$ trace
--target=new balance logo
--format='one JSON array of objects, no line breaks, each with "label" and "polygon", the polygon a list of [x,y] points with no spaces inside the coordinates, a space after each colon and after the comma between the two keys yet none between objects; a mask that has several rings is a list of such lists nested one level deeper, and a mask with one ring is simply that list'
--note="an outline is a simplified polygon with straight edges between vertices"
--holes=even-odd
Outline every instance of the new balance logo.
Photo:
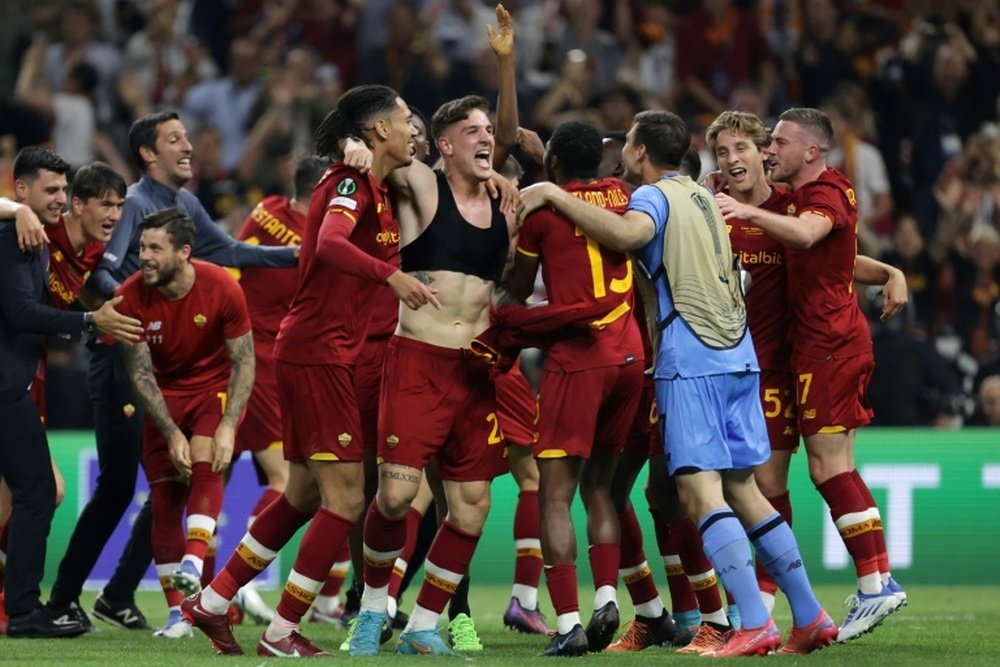
[{"label": "new balance logo", "polygon": [[52,620],[52,624],[63,627],[73,626],[78,624],[78,621],[77,621],[69,615],[66,614]]},{"label": "new balance logo", "polygon": [[801,559],[797,559],[797,560],[789,564],[785,572],[790,572],[803,566]]},{"label": "new balance logo", "polygon": [[119,617],[123,625],[127,625],[135,623],[139,621],[139,617],[130,609],[124,609],[114,613],[115,616]]}]

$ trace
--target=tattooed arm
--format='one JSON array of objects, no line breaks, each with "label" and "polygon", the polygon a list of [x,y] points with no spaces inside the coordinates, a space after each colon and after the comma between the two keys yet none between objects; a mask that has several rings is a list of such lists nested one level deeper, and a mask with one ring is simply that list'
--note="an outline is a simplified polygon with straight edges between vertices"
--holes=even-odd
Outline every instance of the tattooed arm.
[{"label": "tattooed arm", "polygon": [[213,472],[221,473],[228,467],[232,459],[235,441],[235,432],[252,391],[255,375],[255,358],[251,331],[243,335],[226,341],[228,353],[231,363],[231,371],[224,414],[213,439]]},{"label": "tattooed arm", "polygon": [[149,348],[146,342],[132,344],[121,344],[128,374],[146,414],[154,423],[167,442],[169,455],[177,470],[188,477],[191,471],[190,446],[188,440],[173,421],[152,370],[152,363]]}]

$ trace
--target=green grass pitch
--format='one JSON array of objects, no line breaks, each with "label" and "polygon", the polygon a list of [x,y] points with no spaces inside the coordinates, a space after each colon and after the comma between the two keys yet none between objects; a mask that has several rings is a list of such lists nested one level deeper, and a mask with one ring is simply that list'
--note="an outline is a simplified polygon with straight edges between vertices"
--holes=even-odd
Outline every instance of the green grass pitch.
[{"label": "green grass pitch", "polygon": [[[849,665],[853,667],[893,665],[943,667],[1000,665],[1000,587],[908,586],[910,605],[891,615],[875,632],[848,644],[834,646],[808,656],[769,656],[765,660],[784,665]],[[123,631],[94,620],[101,631],[71,640],[12,640],[0,637],[0,665],[72,665],[194,667],[198,665],[219,665],[219,659],[198,630],[191,640],[159,640],[145,632]],[[537,665],[537,655],[549,641],[545,637],[513,633],[503,628],[501,618],[509,597],[509,586],[477,585],[473,579],[471,605],[486,651],[465,660],[481,665]],[[336,651],[346,632],[331,625],[305,624],[304,633],[318,645],[335,653],[333,660],[344,662],[400,664],[404,660],[456,665],[460,659],[393,655],[393,641],[384,645],[378,658],[352,658]],[[622,665],[699,664],[702,657],[678,655],[669,649],[653,649],[637,654],[596,654],[577,659],[582,664]],[[250,656],[232,660],[241,665],[287,665],[290,660],[264,659],[252,655],[262,628],[244,624],[235,629],[236,636]],[[839,623],[845,614],[842,601],[851,591],[845,586],[822,586],[817,591],[821,601]],[[143,591],[137,600],[153,625],[161,625],[166,615],[162,594]],[[774,616],[785,635],[792,621],[786,605],[780,600]],[[581,611],[585,623],[589,616],[593,594],[581,588]],[[619,591],[623,621],[632,615],[624,588]],[[86,593],[82,601],[85,609],[92,608],[94,593]],[[277,601],[278,593],[271,590],[262,594],[272,604]],[[415,591],[411,589],[404,602],[404,610],[411,605]],[[551,608],[543,601],[543,609],[552,622]]]}]

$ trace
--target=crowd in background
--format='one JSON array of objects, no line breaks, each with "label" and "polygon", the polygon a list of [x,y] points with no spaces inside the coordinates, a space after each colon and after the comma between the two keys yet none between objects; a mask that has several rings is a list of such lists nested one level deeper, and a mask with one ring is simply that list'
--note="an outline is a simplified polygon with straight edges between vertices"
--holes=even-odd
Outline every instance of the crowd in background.
[{"label": "crowd in background", "polygon": [[[706,125],[725,108],[741,108],[769,120],[789,106],[816,106],[829,113],[837,132],[829,161],[852,179],[859,199],[859,250],[904,269],[912,295],[906,314],[886,323],[878,322],[878,292],[858,291],[871,319],[877,365],[869,394],[880,425],[1000,424],[1000,0],[505,0],[516,24],[520,124],[545,136],[564,120],[586,120],[605,132],[627,130],[637,110],[669,107],[687,119],[707,171],[715,167],[702,139]],[[83,0],[37,2],[10,0],[0,3],[0,195],[10,196],[12,156],[23,145],[48,143],[75,167],[100,158],[134,181],[137,177],[126,145],[132,120],[160,108],[178,108],[193,137],[195,177],[188,185],[219,224],[235,235],[248,212],[265,195],[286,190],[294,158],[312,152],[313,129],[347,87],[366,82],[387,83],[428,117],[443,101],[474,92],[495,100],[498,75],[484,26],[495,20],[492,0]],[[89,426],[90,413],[84,393],[84,348],[56,346],[50,351],[50,428]],[[520,155],[529,176],[538,173],[527,156]]]}]

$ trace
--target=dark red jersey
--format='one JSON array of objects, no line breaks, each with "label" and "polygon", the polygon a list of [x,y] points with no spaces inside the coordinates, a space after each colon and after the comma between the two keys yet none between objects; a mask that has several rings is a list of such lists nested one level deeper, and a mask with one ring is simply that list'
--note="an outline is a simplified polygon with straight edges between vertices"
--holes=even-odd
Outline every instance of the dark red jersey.
[{"label": "dark red jersey", "polygon": [[[765,233],[761,228],[740,219],[733,219],[727,222],[732,248],[751,277],[751,287],[746,296],[748,315],[748,323],[761,369],[786,371],[790,370],[791,346],[790,334],[791,316],[788,300],[784,244]],[[773,189],[771,195],[761,206],[764,210],[785,214],[788,205],[792,200],[792,195],[786,191]]]},{"label": "dark red jersey", "polygon": [[[369,307],[372,313],[367,338],[382,338],[393,334],[397,327],[400,303],[389,286],[379,286],[374,290]],[[398,263],[398,256],[391,261]]]},{"label": "dark red jersey", "polygon": [[829,167],[820,177],[796,190],[786,210],[786,214],[798,216],[809,213],[825,217],[832,225],[831,233],[808,250],[785,248],[788,274],[788,293],[793,315],[793,346],[796,353],[821,358],[831,355],[842,357],[872,352],[870,330],[857,302],[853,287],[857,247],[857,205],[856,196],[849,180],[837,170]]},{"label": "dark red jersey", "polygon": [[93,268],[101,261],[104,251],[104,244],[98,241],[90,241],[79,256],[75,253],[69,239],[64,218],[60,218],[59,223],[45,227],[50,243],[49,283],[50,301],[55,308],[67,309],[78,297]]},{"label": "dark red jersey", "polygon": [[145,331],[144,338],[149,348],[157,384],[164,395],[192,393],[210,390],[226,391],[231,370],[226,341],[246,334],[251,328],[245,297],[238,283],[227,270],[207,262],[192,260],[196,275],[192,289],[184,296],[175,300],[166,299],[155,287],[144,285],[141,272],[134,274],[124,282],[116,293],[124,298],[116,309],[123,314],[140,320]]},{"label": "dark red jersey", "polygon": [[[517,251],[540,259],[548,300],[554,305],[594,303],[608,303],[608,312],[604,327],[585,334],[572,334],[560,340],[549,349],[548,359],[565,370],[572,371],[621,364],[631,361],[643,361],[643,347],[638,326],[630,311],[633,307],[633,261],[625,254],[607,249],[588,237],[570,219],[546,207],[529,215],[520,231]],[[628,206],[629,194],[625,184],[613,177],[589,182],[573,182],[563,187],[574,196],[622,215]]]},{"label": "dark red jersey", "polygon": [[320,181],[312,197],[299,257],[299,284],[289,312],[281,323],[275,348],[275,357],[280,360],[304,365],[325,364],[353,364],[369,330],[373,315],[371,304],[381,289],[386,289],[385,280],[398,269],[399,232],[385,184],[379,184],[370,176],[337,162],[333,164]]},{"label": "dark red jersey", "polygon": [[[59,223],[45,227],[49,240],[50,257],[48,279],[50,303],[54,308],[67,309],[77,299],[92,270],[100,263],[104,252],[104,244],[98,241],[88,242],[80,256],[76,254],[69,239],[64,217],[60,217]],[[42,357],[35,378],[38,387],[43,388],[47,370],[47,340],[46,353]],[[41,390],[33,393],[44,423],[46,415],[45,393]]]},{"label": "dark red jersey", "polygon": [[[239,281],[244,291],[253,327],[254,339],[257,355],[271,356],[275,338],[282,320],[288,312],[298,285],[298,270],[285,268],[246,268],[239,271]],[[275,246],[288,246],[301,245],[306,216],[290,209],[288,197],[271,195],[258,204],[246,219],[237,238],[252,244]]]}]

